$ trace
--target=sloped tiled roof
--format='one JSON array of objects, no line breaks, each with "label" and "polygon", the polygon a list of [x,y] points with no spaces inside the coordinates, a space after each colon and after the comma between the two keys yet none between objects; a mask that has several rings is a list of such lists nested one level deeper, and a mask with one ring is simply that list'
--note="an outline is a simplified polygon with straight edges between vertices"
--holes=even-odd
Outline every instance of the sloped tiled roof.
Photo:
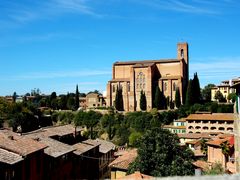
[{"label": "sloped tiled roof", "polygon": [[233,113],[214,113],[212,114],[191,114],[186,118],[187,122],[189,120],[211,120],[226,121],[234,121],[234,117],[235,117]]},{"label": "sloped tiled roof", "polygon": [[192,163],[194,166],[195,166],[204,170],[207,170],[208,168],[208,163],[204,161],[200,160],[198,160]]},{"label": "sloped tiled roof", "polygon": [[122,170],[127,170],[130,164],[131,163],[136,159],[137,155],[137,149],[131,149],[133,150],[129,150],[121,156],[120,156],[114,160],[114,161],[109,164],[109,167],[113,168],[124,169]]},{"label": "sloped tiled roof", "polygon": [[146,175],[141,173],[138,171],[137,171],[135,173],[119,178],[116,179],[120,180],[127,180],[125,179],[132,180],[147,179],[155,178],[152,176]]},{"label": "sloped tiled roof", "polygon": [[76,150],[75,149],[74,154],[79,155],[80,155],[96,147],[97,146],[99,145],[93,145],[85,143],[76,143],[78,144],[74,144],[73,146]]},{"label": "sloped tiled roof", "polygon": [[44,138],[39,141],[47,145],[48,146],[45,150],[44,148],[44,153],[55,158],[63,155],[73,151],[75,150],[75,148],[71,146],[60,142],[51,138]]},{"label": "sloped tiled roof", "polygon": [[22,156],[19,155],[15,153],[2,149],[0,149],[0,162],[2,162],[8,164],[14,164],[23,160]]},{"label": "sloped tiled roof", "polygon": [[210,139],[215,136],[212,135],[217,135],[221,133],[218,132],[214,133],[212,132],[210,133],[191,133],[177,134],[179,138],[192,139],[199,139],[201,138]]},{"label": "sloped tiled roof", "polygon": [[234,137],[233,136],[231,137],[227,137],[223,139],[220,139],[216,138],[218,139],[209,140],[206,144],[220,147],[221,143],[228,141],[229,141],[229,143],[232,147],[234,144]]},{"label": "sloped tiled roof", "polygon": [[25,156],[32,153],[43,149],[47,147],[45,144],[38,142],[34,140],[33,139],[18,135],[17,133],[9,132],[11,133],[6,133],[1,131],[0,134],[0,148],[13,152],[22,156]]},{"label": "sloped tiled roof", "polygon": [[97,138],[98,139],[94,140],[89,139],[85,141],[82,142],[95,145],[100,145],[99,148],[99,152],[104,153],[106,153],[110,151],[115,149],[116,147],[116,145],[109,141],[104,140]]}]

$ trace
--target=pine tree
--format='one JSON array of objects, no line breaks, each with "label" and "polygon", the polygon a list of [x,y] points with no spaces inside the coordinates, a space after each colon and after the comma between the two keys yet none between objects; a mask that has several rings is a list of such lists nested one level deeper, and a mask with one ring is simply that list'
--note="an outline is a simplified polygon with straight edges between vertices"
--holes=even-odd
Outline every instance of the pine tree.
[{"label": "pine tree", "polygon": [[193,91],[193,81],[191,78],[188,83],[187,91],[186,95],[186,99],[185,104],[188,106],[190,106],[194,104]]},{"label": "pine tree", "polygon": [[157,86],[155,91],[154,106],[156,108],[159,110],[161,107],[161,93],[159,87]]},{"label": "pine tree", "polygon": [[79,95],[78,84],[76,87],[75,101],[75,109],[76,111],[79,107]]},{"label": "pine tree", "polygon": [[145,91],[144,93],[142,89],[140,99],[140,109],[144,111],[146,110],[147,105]]},{"label": "pine tree", "polygon": [[201,97],[200,85],[197,73],[194,73],[194,77],[192,81],[193,91],[193,104],[198,103],[200,103]]},{"label": "pine tree", "polygon": [[181,104],[181,100],[179,88],[177,86],[175,94],[175,104],[177,108],[179,108]]}]

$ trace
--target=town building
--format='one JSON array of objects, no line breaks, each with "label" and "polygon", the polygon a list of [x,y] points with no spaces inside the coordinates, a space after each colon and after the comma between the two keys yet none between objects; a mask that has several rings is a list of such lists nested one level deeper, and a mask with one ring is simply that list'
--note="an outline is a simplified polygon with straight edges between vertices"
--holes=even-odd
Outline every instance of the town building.
[{"label": "town building", "polygon": [[126,176],[119,178],[117,179],[120,180],[136,180],[147,179],[151,179],[155,178],[152,176],[148,176],[150,175],[143,174],[139,171],[136,171],[132,174],[130,174]]},{"label": "town building", "polygon": [[116,179],[121,178],[127,175],[126,174],[126,173],[130,164],[131,163],[136,159],[137,155],[137,149],[133,149],[129,150],[126,150],[121,152],[121,155],[114,160],[114,161],[109,164],[109,166],[111,169],[111,179]]},{"label": "town building", "polygon": [[185,118],[181,118],[183,119],[174,120],[173,125],[165,125],[164,124],[163,129],[167,129],[172,133],[178,133],[176,134],[181,133],[186,133],[186,120]]},{"label": "town building", "polygon": [[236,165],[236,169],[237,173],[240,173],[240,82],[235,84],[232,87],[236,90],[236,94],[237,96],[236,101],[234,107],[235,116],[234,127],[235,143],[235,149]]},{"label": "town building", "polygon": [[117,89],[122,89],[123,103],[125,111],[133,111],[140,110],[140,96],[141,90],[145,92],[147,103],[147,110],[152,109],[153,105],[153,100],[156,87],[159,87],[163,94],[174,102],[176,89],[179,87],[182,103],[184,99],[184,92],[186,92],[189,71],[188,44],[186,43],[177,43],[177,58],[175,59],[146,60],[140,61],[119,61],[114,63],[112,69],[112,79],[108,82],[107,87],[107,106],[114,106]]},{"label": "town building", "polygon": [[229,102],[228,97],[229,94],[231,93],[235,93],[236,91],[234,87],[233,86],[238,83],[240,83],[240,77],[237,78],[236,78],[229,80],[225,80],[221,82],[221,84],[216,86],[211,89],[211,100],[214,101],[218,101],[215,99],[215,95],[217,91],[220,91],[225,99],[226,99],[228,103]]},{"label": "town building", "polygon": [[[234,150],[234,137],[233,135],[222,138],[218,138],[211,140],[210,140],[206,143],[208,146],[208,163],[211,167],[214,163],[221,163],[225,171],[229,171],[231,173],[236,173],[235,157]],[[227,145],[229,149],[230,149],[229,154],[225,155],[223,153],[222,145],[225,141]]]},{"label": "town building", "polygon": [[82,137],[83,128],[79,127],[75,127],[69,124],[70,125],[47,127],[31,132],[18,134],[6,129],[0,130],[0,179],[34,179],[38,180],[43,179],[59,180],[64,179],[93,179],[110,178],[110,170],[108,166],[113,159],[113,154],[116,146],[113,143],[99,139],[93,140],[87,140]]},{"label": "town building", "polygon": [[216,132],[225,133],[233,133],[234,124],[234,120],[235,118],[233,113],[208,113],[206,114],[190,114],[186,119],[186,132],[189,133],[198,133],[207,132],[212,133]]}]

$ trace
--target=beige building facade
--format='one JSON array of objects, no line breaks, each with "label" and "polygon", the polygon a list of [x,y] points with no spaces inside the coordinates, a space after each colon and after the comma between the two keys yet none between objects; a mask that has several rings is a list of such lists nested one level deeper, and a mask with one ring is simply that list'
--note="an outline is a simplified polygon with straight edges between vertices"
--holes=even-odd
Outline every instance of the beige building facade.
[{"label": "beige building facade", "polygon": [[186,119],[186,133],[212,133],[216,132],[223,133],[233,133],[234,125],[234,114],[232,113],[214,113],[212,114],[190,114]]},{"label": "beige building facade", "polygon": [[216,86],[211,89],[211,100],[214,101],[218,101],[215,99],[215,95],[217,91],[220,91],[223,95],[223,96],[227,101],[228,102],[230,101],[227,99],[229,94],[232,93],[236,93],[236,92],[235,88],[231,87],[233,86],[239,83],[240,83],[240,77],[239,77],[237,78],[236,78],[229,80],[222,81],[220,85]]},{"label": "beige building facade", "polygon": [[117,88],[121,88],[122,90],[124,109],[126,111],[136,111],[140,110],[140,95],[141,91],[144,91],[146,96],[147,102],[147,110],[153,109],[153,99],[156,87],[157,85],[165,96],[174,101],[176,89],[179,88],[180,92],[181,99],[184,100],[184,93],[186,90],[188,79],[188,65],[189,61],[188,54],[188,43],[177,43],[177,59],[170,59],[150,60],[138,61],[116,62],[113,64],[112,73],[112,80],[109,81],[107,85],[107,106],[114,106],[114,104]]}]

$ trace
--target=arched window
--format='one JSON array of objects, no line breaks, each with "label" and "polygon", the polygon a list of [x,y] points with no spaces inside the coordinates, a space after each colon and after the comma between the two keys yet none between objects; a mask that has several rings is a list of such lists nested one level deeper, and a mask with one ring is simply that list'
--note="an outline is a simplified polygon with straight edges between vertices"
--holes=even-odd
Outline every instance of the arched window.
[{"label": "arched window", "polygon": [[128,81],[127,85],[128,93],[130,90],[130,83]]},{"label": "arched window", "polygon": [[136,79],[136,88],[137,90],[141,90],[145,88],[145,75],[141,72],[139,72]]},{"label": "arched window", "polygon": [[181,58],[184,58],[184,51],[185,50],[181,49]]},{"label": "arched window", "polygon": [[219,127],[220,132],[221,131],[224,131],[226,129],[223,127]]},{"label": "arched window", "polygon": [[205,127],[204,125],[203,130],[208,130],[209,129],[206,125]]},{"label": "arched window", "polygon": [[112,91],[115,92],[115,86],[113,84],[112,89]]},{"label": "arched window", "polygon": [[227,131],[233,132],[233,128],[229,127],[228,126]]},{"label": "arched window", "polygon": [[193,126],[189,126],[188,129],[194,129]]},{"label": "arched window", "polygon": [[216,130],[216,127],[211,127],[211,130]]}]

